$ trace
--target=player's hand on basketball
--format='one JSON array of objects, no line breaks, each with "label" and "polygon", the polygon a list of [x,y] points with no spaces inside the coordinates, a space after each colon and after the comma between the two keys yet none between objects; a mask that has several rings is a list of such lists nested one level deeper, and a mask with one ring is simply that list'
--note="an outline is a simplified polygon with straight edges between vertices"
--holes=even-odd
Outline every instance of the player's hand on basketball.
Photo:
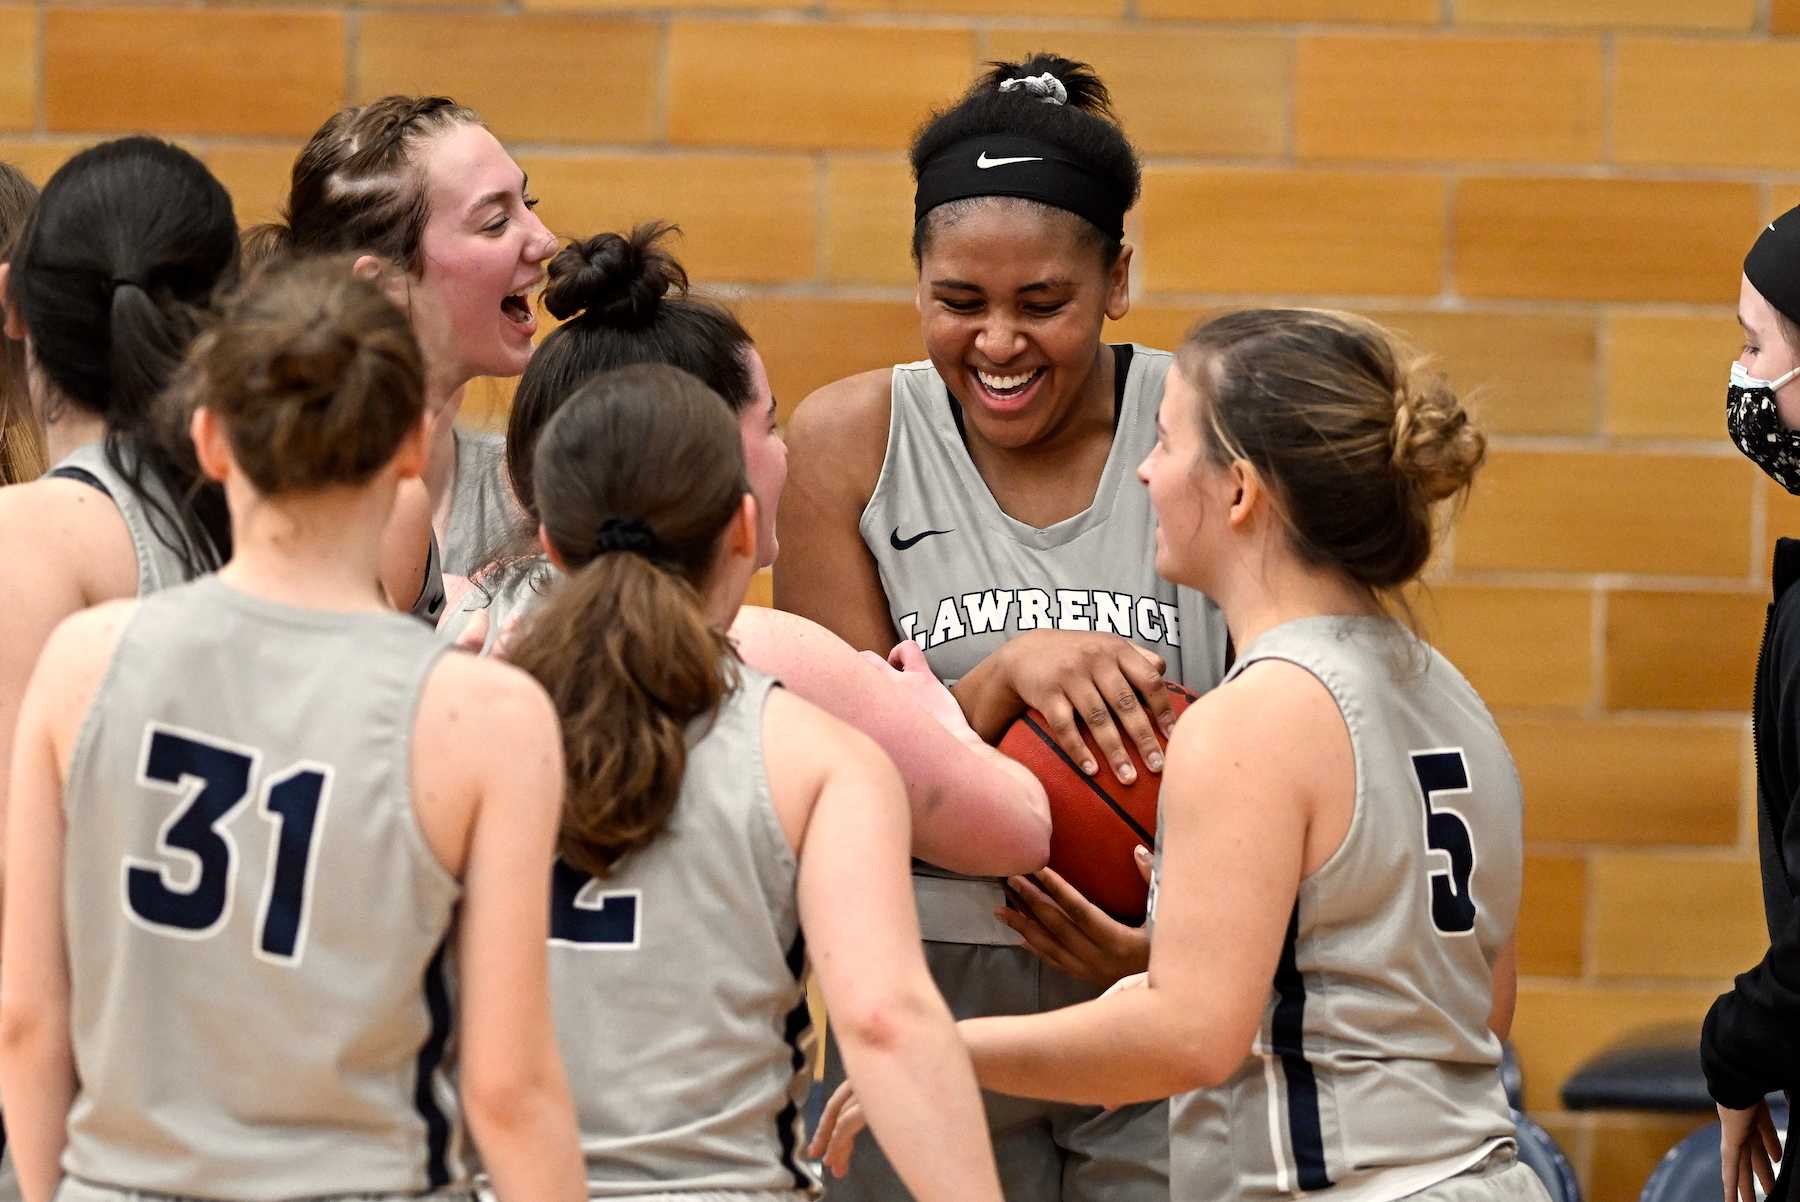
[{"label": "player's hand on basketball", "polygon": [[1152,772],[1160,772],[1163,758],[1155,728],[1160,728],[1165,739],[1174,726],[1174,714],[1163,672],[1166,662],[1159,656],[1115,634],[1034,630],[1009,641],[999,653],[1006,657],[1009,684],[1024,704],[1043,712],[1058,746],[1089,776],[1099,770],[1079,728],[1084,725],[1092,732],[1095,744],[1121,783],[1132,784],[1137,772],[1124,746],[1128,737]]},{"label": "player's hand on basketball", "polygon": [[1774,1164],[1782,1158],[1782,1148],[1766,1101],[1760,1101],[1751,1108],[1739,1110],[1717,1106],[1721,1127],[1721,1163],[1723,1202],[1755,1202],[1755,1184],[1760,1181],[1765,1195],[1772,1192],[1775,1177]]},{"label": "player's hand on basketball", "polygon": [[835,1090],[822,1112],[819,1123],[808,1146],[808,1155],[821,1160],[839,1179],[846,1175],[856,1137],[867,1124],[862,1108],[849,1081],[845,1081]]},{"label": "player's hand on basketball", "polygon": [[1007,887],[1014,904],[995,912],[1001,922],[1020,934],[1033,952],[1061,972],[1099,986],[1109,987],[1121,979],[1148,970],[1150,940],[1144,930],[1119,923],[1088,900],[1055,871],[1045,868],[1032,875],[1009,877]]}]

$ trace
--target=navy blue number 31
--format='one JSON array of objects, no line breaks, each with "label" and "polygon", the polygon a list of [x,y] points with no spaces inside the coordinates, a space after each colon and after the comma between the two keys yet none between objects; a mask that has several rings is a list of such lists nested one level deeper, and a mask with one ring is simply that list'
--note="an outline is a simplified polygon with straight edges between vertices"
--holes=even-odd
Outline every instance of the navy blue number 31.
[{"label": "navy blue number 31", "polygon": [[1439,933],[1449,935],[1467,934],[1474,931],[1477,909],[1469,884],[1475,865],[1475,851],[1469,827],[1460,814],[1450,808],[1433,808],[1434,796],[1470,792],[1470,779],[1461,749],[1416,751],[1409,753],[1423,798],[1426,843],[1431,851],[1444,853],[1449,868],[1429,867],[1432,921]]},{"label": "navy blue number 31", "polygon": [[[228,826],[256,786],[260,755],[207,737],[154,725],[148,730],[139,780],[149,787],[182,795],[183,803],[161,829],[158,861],[126,857],[123,884],[127,912],[151,930],[181,938],[204,939],[217,933],[230,917],[237,871],[237,846]],[[297,963],[303,950],[316,847],[330,782],[330,769],[304,763],[265,781],[260,790],[258,814],[277,829],[258,922],[257,956],[285,964]]]}]

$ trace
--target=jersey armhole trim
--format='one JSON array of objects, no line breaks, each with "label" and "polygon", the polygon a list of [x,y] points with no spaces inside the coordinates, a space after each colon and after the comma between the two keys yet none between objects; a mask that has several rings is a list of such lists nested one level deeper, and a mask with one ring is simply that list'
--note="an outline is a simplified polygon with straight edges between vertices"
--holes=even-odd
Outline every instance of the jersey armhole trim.
[{"label": "jersey armhole trim", "polygon": [[889,482],[897,441],[901,432],[901,418],[898,394],[898,372],[911,365],[897,364],[889,368],[888,392],[889,414],[886,439],[881,468],[871,488],[869,497],[858,517],[858,532],[866,545],[872,541],[865,527],[871,513]]},{"label": "jersey armhole trim", "polygon": [[405,705],[401,731],[398,772],[402,807],[402,827],[429,871],[451,890],[455,899],[460,900],[463,894],[463,883],[444,865],[430,845],[419,818],[414,763],[418,726],[425,689],[444,656],[454,649],[448,644],[434,639],[431,651],[422,657],[422,663],[411,679],[410,702]]}]

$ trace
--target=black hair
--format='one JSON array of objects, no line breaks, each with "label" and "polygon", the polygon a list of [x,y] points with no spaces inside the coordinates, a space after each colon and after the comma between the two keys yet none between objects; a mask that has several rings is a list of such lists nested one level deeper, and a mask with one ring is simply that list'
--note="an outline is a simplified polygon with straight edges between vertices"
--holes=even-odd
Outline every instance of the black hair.
[{"label": "black hair", "polygon": [[[1059,148],[1135,202],[1141,190],[1141,166],[1113,111],[1109,90],[1090,65],[1042,51],[1015,63],[995,61],[954,106],[934,112],[913,138],[909,158],[915,181],[926,163],[941,150],[971,138],[1006,134],[1030,138]],[[920,262],[931,233],[942,221],[953,220],[981,197],[941,205],[914,223],[911,251],[915,264]],[[1000,88],[1005,81],[1035,77],[1047,73],[1058,79],[1068,94],[1065,104],[1044,103],[1022,89],[1003,93]],[[1081,230],[1100,251],[1105,265],[1110,268],[1122,252],[1122,243],[1086,220],[1077,218]]]},{"label": "black hair", "polygon": [[698,378],[737,415],[751,402],[753,384],[744,353],[754,344],[742,324],[725,307],[689,294],[688,274],[664,245],[677,226],[655,221],[638,225],[627,234],[605,233],[569,244],[550,260],[544,308],[563,322],[534,353],[514,394],[507,441],[507,470],[516,495],[534,522],[537,515],[532,461],[539,433],[572,394],[596,374],[636,364],[666,364]]},{"label": "black hair", "polygon": [[[34,358],[57,394],[47,416],[62,402],[105,420],[105,459],[141,498],[155,536],[178,556],[188,574],[196,576],[219,566],[230,551],[230,526],[222,489],[202,478],[185,432],[164,421],[158,400],[199,332],[219,290],[235,283],[241,246],[229,193],[198,159],[175,145],[150,137],[128,137],[100,144],[71,157],[48,181],[14,249],[8,292],[31,335]],[[158,480],[175,503],[172,510],[143,488],[146,476]]]}]

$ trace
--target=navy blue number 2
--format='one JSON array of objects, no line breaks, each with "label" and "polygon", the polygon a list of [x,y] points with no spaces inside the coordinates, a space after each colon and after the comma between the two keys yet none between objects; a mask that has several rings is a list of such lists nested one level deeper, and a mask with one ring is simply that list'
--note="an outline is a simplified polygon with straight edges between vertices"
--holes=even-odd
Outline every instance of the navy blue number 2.
[{"label": "navy blue number 2", "polygon": [[1429,867],[1432,921],[1440,934],[1461,935],[1474,931],[1477,907],[1469,887],[1476,860],[1470,829],[1460,814],[1450,808],[1434,808],[1433,796],[1470,792],[1470,783],[1466,762],[1460,749],[1413,751],[1410,756],[1423,798],[1426,843],[1431,850],[1445,854],[1449,868]]},{"label": "navy blue number 2", "polygon": [[[164,860],[125,859],[124,889],[127,912],[153,931],[183,938],[206,939],[227,922],[235,893],[237,847],[228,826],[253,789],[260,756],[204,736],[153,725],[148,730],[140,778],[145,785],[182,795],[183,801],[162,829],[158,849]],[[320,813],[329,791],[329,769],[305,764],[267,782],[262,791],[258,812],[277,827],[275,849],[259,916],[258,956],[284,963],[295,963],[303,947]],[[168,861],[187,865],[184,874]]]},{"label": "navy blue number 2", "polygon": [[598,880],[568,864],[559,856],[553,865],[550,917],[550,941],[554,946],[631,949],[638,947],[641,890],[602,891]]}]

